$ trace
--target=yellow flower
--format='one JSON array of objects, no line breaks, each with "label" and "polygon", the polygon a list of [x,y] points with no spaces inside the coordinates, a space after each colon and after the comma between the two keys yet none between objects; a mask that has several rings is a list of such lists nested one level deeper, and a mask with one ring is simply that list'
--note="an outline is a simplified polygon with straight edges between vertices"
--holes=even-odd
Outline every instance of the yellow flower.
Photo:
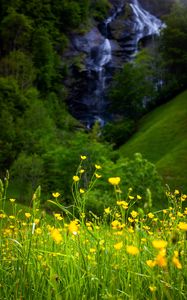
[{"label": "yellow flower", "polygon": [[131,223],[135,222],[134,221],[134,219],[130,217],[128,217],[128,221]]},{"label": "yellow flower", "polygon": [[140,200],[143,198],[139,195],[137,195],[137,199]]},{"label": "yellow flower", "polygon": [[175,190],[174,193],[176,195],[180,194],[179,190]]},{"label": "yellow flower", "polygon": [[0,216],[0,218],[4,219],[5,217],[6,219],[6,215],[3,213],[1,213]]},{"label": "yellow flower", "polygon": [[79,156],[81,157],[81,160],[84,160],[88,158],[84,155]]},{"label": "yellow flower", "polygon": [[149,217],[147,218],[153,219],[154,218],[154,214],[150,212],[150,214],[149,212],[147,216]]},{"label": "yellow flower", "polygon": [[63,216],[62,218],[61,214],[57,213],[55,213],[54,216],[56,219],[60,221],[61,220],[63,220]]},{"label": "yellow flower", "polygon": [[147,260],[146,263],[149,267],[153,268],[156,264],[156,262],[152,260]]},{"label": "yellow flower", "polygon": [[178,227],[180,230],[187,231],[187,223],[183,222],[179,222]]},{"label": "yellow flower", "polygon": [[120,242],[115,244],[114,245],[115,250],[120,250],[123,246],[123,241]]},{"label": "yellow flower", "polygon": [[34,222],[37,226],[38,223],[39,225],[40,219],[35,219]]},{"label": "yellow flower", "polygon": [[96,178],[98,179],[102,177],[102,175],[95,173]]},{"label": "yellow flower", "polygon": [[118,220],[114,220],[114,222],[113,220],[111,224],[113,229],[121,229],[122,225]]},{"label": "yellow flower", "polygon": [[108,179],[108,182],[113,185],[115,186],[119,184],[121,179],[120,177],[112,177]]},{"label": "yellow flower", "polygon": [[154,286],[149,286],[149,288],[151,292],[155,292],[157,288]]},{"label": "yellow flower", "polygon": [[89,252],[90,250],[90,253],[96,253],[96,249],[94,248],[90,248]]},{"label": "yellow flower", "polygon": [[129,194],[129,199],[132,200],[134,199],[134,196],[130,196]]},{"label": "yellow flower", "polygon": [[80,188],[79,192],[80,190],[80,194],[86,193],[85,192],[85,190],[81,188]]},{"label": "yellow flower", "polygon": [[81,174],[82,174],[86,171],[84,169],[80,169],[79,172]]},{"label": "yellow flower", "polygon": [[104,210],[106,214],[110,214],[111,212],[111,211],[110,207],[106,208]]},{"label": "yellow flower", "polygon": [[68,227],[69,232],[73,234],[74,235],[76,235],[78,232],[78,221],[74,220],[75,221],[71,221]]},{"label": "yellow flower", "polygon": [[138,216],[138,212],[137,212],[133,210],[131,213],[131,215],[134,219],[135,218]]},{"label": "yellow flower", "polygon": [[11,215],[10,214],[9,219],[15,219],[15,216]]},{"label": "yellow flower", "polygon": [[31,216],[31,214],[29,213],[25,213],[25,217],[28,218],[32,217]]},{"label": "yellow flower", "polygon": [[61,194],[57,192],[53,192],[55,193],[52,193],[52,195],[54,198],[58,198],[60,195]]},{"label": "yellow flower", "polygon": [[183,202],[187,199],[187,195],[185,194],[184,193],[181,197],[181,201]]},{"label": "yellow flower", "polygon": [[74,177],[73,175],[73,181],[78,182],[80,180],[79,176],[75,175]]},{"label": "yellow flower", "polygon": [[157,255],[155,259],[156,265],[160,266],[161,267],[166,267],[167,265],[167,260],[165,256],[166,254],[165,249],[163,249],[164,251],[161,250],[158,255]]},{"label": "yellow flower", "polygon": [[130,255],[135,255],[139,254],[139,250],[136,246],[130,245],[129,244],[126,248],[127,253],[132,254]]},{"label": "yellow flower", "polygon": [[11,198],[10,201],[12,203],[13,203],[17,200],[12,198]]},{"label": "yellow flower", "polygon": [[36,228],[35,231],[35,233],[39,235],[42,234],[42,229],[40,228]]},{"label": "yellow flower", "polygon": [[182,269],[182,266],[178,258],[178,251],[176,251],[175,250],[174,255],[172,259],[173,264],[179,269]]},{"label": "yellow flower", "polygon": [[153,247],[157,249],[161,249],[166,247],[167,245],[167,241],[163,240],[153,240],[152,243]]},{"label": "yellow flower", "polygon": [[97,170],[101,169],[101,166],[96,164],[95,163],[95,167]]},{"label": "yellow flower", "polygon": [[122,200],[121,201],[117,201],[117,205],[122,206],[122,208],[127,209],[128,209],[128,203],[126,201]]},{"label": "yellow flower", "polygon": [[58,229],[55,228],[51,230],[51,235],[56,244],[58,244],[62,242],[62,237]]}]

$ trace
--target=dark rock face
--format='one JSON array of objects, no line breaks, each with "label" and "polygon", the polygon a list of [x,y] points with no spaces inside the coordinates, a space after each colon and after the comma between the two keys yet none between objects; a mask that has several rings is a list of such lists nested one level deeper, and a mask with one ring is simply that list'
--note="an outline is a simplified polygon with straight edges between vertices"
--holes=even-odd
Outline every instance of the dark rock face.
[{"label": "dark rock face", "polygon": [[141,0],[141,4],[136,0],[111,0],[113,7],[109,13],[109,17],[101,23],[93,27],[90,31],[83,35],[74,34],[71,39],[71,44],[66,56],[71,57],[71,61],[74,61],[70,67],[72,75],[68,83],[71,92],[69,102],[70,110],[74,116],[80,120],[85,126],[90,127],[97,120],[103,125],[104,121],[109,117],[106,115],[107,105],[106,92],[112,77],[115,70],[119,68],[127,61],[133,59],[134,55],[137,51],[138,43],[142,38],[158,34],[162,25],[161,21],[144,9],[143,5],[149,9],[155,10],[156,6],[152,7],[149,0]]}]

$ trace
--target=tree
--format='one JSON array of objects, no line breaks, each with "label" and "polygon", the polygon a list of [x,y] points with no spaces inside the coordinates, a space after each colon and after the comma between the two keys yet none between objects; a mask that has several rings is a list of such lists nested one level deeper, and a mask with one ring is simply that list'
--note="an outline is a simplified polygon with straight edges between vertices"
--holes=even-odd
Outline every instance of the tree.
[{"label": "tree", "polygon": [[2,48],[3,52],[8,53],[11,51],[18,50],[23,50],[28,49],[31,36],[32,28],[32,23],[30,19],[26,16],[22,14],[18,13],[14,10],[10,8],[9,14],[4,17],[1,24],[0,29],[0,33],[2,41]]},{"label": "tree", "polygon": [[54,51],[52,42],[50,38],[50,36],[45,28],[40,28],[35,31],[33,39],[33,58],[35,66],[38,70],[37,75],[37,85],[40,90],[45,91],[46,91],[51,88],[52,84],[52,81],[55,77],[57,72],[56,68],[57,64],[57,57],[55,51]]},{"label": "tree", "polygon": [[21,90],[24,90],[32,86],[33,83],[36,77],[36,70],[33,65],[33,63],[30,56],[27,54],[19,50],[14,51],[10,52],[10,54],[0,60],[0,75],[6,77],[14,77],[17,81]]},{"label": "tree", "polygon": [[180,3],[176,3],[173,7],[170,14],[166,17],[166,26],[162,34],[161,48],[165,62],[166,69],[171,76],[171,80],[176,82],[175,86],[173,86],[173,90],[178,89],[179,90],[187,86],[187,9],[186,5]]},{"label": "tree", "polygon": [[109,95],[111,102],[111,107],[113,111],[119,114],[131,119],[135,119],[139,118],[145,110],[147,102],[151,101],[154,97],[155,93],[154,80],[154,76],[152,66],[152,59],[150,55],[146,51],[142,51],[133,62],[126,63],[120,71],[115,75]]}]

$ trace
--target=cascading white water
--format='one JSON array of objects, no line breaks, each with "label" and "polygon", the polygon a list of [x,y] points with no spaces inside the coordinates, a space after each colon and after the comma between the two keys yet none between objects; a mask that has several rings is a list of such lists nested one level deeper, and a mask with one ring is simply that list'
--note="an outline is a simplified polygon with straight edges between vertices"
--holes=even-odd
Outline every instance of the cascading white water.
[{"label": "cascading white water", "polygon": [[[90,48],[90,54],[87,58],[86,68],[87,72],[87,77],[86,88],[81,99],[79,99],[79,103],[83,108],[80,114],[77,110],[75,114],[89,129],[97,119],[101,125],[104,125],[106,118],[106,95],[105,95],[108,84],[112,77],[112,71],[116,67],[112,65],[112,50],[109,31],[110,25],[120,16],[121,12],[124,13],[124,1],[122,1],[118,8],[117,7],[111,16],[110,16],[101,24],[100,31],[103,36],[103,39],[100,45],[97,44]],[[137,0],[129,0],[129,5],[131,9],[131,16],[129,20],[123,20],[128,23],[130,27],[128,32],[123,34],[127,38],[122,41],[122,46],[119,41],[121,54],[123,51],[124,62],[128,60],[132,59],[138,48],[138,42],[143,38],[149,36],[158,35],[163,24],[160,20],[142,8]]]},{"label": "cascading white water", "polygon": [[142,38],[148,36],[155,35],[159,35],[160,31],[163,26],[163,23],[157,18],[151,14],[147,11],[142,8],[137,0],[132,0],[132,3],[130,3],[130,7],[131,7],[134,14],[134,31],[136,32],[137,36],[137,42]]}]

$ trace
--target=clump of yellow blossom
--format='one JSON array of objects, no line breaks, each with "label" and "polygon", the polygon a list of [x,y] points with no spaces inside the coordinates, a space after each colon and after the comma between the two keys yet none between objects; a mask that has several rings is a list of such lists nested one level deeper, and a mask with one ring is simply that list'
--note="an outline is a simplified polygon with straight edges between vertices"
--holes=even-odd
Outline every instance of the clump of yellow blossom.
[{"label": "clump of yellow blossom", "polygon": [[86,160],[88,158],[84,155],[82,155],[80,156],[81,160]]},{"label": "clump of yellow blossom", "polygon": [[114,245],[115,250],[119,250],[122,249],[123,245],[123,241],[122,241],[120,242],[119,242],[115,244]]},{"label": "clump of yellow blossom", "polygon": [[157,249],[161,249],[166,247],[167,245],[167,241],[163,240],[153,240],[152,243],[153,247]]},{"label": "clump of yellow blossom", "polygon": [[12,198],[10,199],[9,199],[11,203],[13,203],[17,200]]},{"label": "clump of yellow blossom", "polygon": [[73,177],[73,181],[76,182],[78,182],[80,180],[79,176],[75,175]]},{"label": "clump of yellow blossom", "polygon": [[60,221],[61,220],[63,220],[63,218],[60,213],[55,213],[54,216],[56,219]]},{"label": "clump of yellow blossom", "polygon": [[96,164],[95,163],[95,167],[97,170],[101,169],[101,166]]},{"label": "clump of yellow blossom", "polygon": [[62,242],[62,235],[60,233],[59,229],[55,228],[54,227],[51,231],[51,235],[56,244],[58,244]]},{"label": "clump of yellow blossom", "polygon": [[58,192],[53,192],[52,195],[54,198],[58,198],[60,195],[60,193]]},{"label": "clump of yellow blossom", "polygon": [[121,180],[121,178],[119,177],[110,177],[108,180],[109,183],[115,186],[119,184]]},{"label": "clump of yellow blossom", "polygon": [[154,218],[154,214],[150,212],[150,213],[147,214],[148,218],[153,219]]},{"label": "clump of yellow blossom", "polygon": [[97,173],[95,173],[96,178],[98,179],[102,177],[103,176]]},{"label": "clump of yellow blossom", "polygon": [[36,227],[35,232],[37,235],[41,235],[42,233],[42,229],[41,228],[37,228]]},{"label": "clump of yellow blossom", "polygon": [[111,211],[110,207],[106,208],[105,207],[104,211],[106,214],[110,214],[111,212]]},{"label": "clump of yellow blossom", "polygon": [[117,202],[117,206],[118,205],[123,207],[121,208],[128,209],[128,202],[127,202],[123,200],[118,200]]},{"label": "clump of yellow blossom", "polygon": [[180,230],[187,231],[187,223],[183,222],[179,222],[178,227]]},{"label": "clump of yellow blossom", "polygon": [[137,212],[133,210],[131,213],[132,218],[136,218],[138,216],[138,212]]},{"label": "clump of yellow blossom", "polygon": [[157,288],[154,286],[149,286],[149,290],[152,292],[155,292]]},{"label": "clump of yellow blossom", "polygon": [[173,264],[177,267],[175,268],[182,269],[182,264],[180,262],[178,257],[179,255],[178,251],[174,251],[174,255],[172,259]]},{"label": "clump of yellow blossom", "polygon": [[77,220],[72,220],[74,221],[71,221],[68,227],[69,232],[73,234],[74,235],[76,235],[78,232],[78,227],[79,229],[78,222]]},{"label": "clump of yellow blossom", "polygon": [[156,265],[160,266],[161,267],[166,267],[167,265],[166,253],[166,249],[164,248],[162,249],[161,249],[155,259]]},{"label": "clump of yellow blossom", "polygon": [[153,268],[156,264],[157,263],[153,260],[147,260],[146,263],[149,267]]},{"label": "clump of yellow blossom", "polygon": [[128,253],[132,255],[138,255],[139,254],[139,250],[136,246],[130,245],[126,246],[126,248],[127,253]]},{"label": "clump of yellow blossom", "polygon": [[31,216],[31,214],[27,212],[26,211],[25,216],[26,218],[30,218]]}]

